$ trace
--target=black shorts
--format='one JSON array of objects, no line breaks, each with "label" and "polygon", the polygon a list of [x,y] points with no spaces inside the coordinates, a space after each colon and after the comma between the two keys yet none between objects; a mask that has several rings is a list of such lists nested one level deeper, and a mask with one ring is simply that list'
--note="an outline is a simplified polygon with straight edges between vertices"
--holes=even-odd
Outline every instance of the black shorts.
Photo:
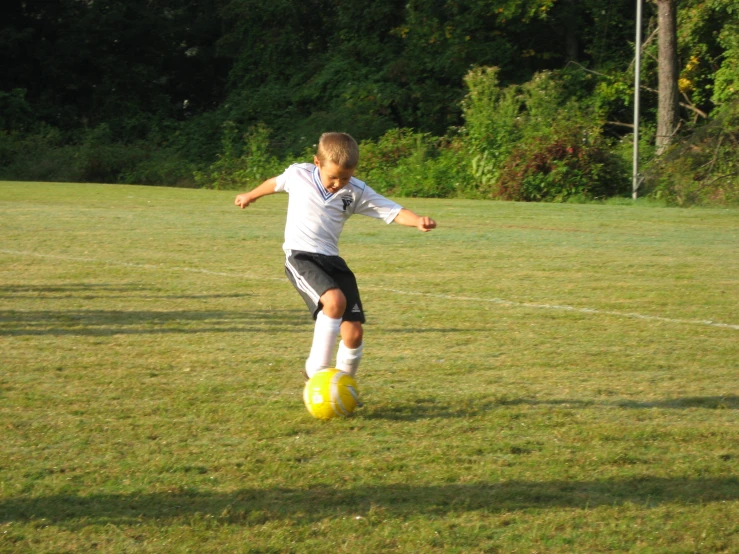
[{"label": "black shorts", "polygon": [[322,307],[319,299],[326,291],[336,288],[340,289],[346,298],[347,304],[342,320],[351,321],[366,322],[355,276],[341,257],[298,251],[292,251],[286,260],[285,271],[288,278],[304,300],[315,320]]}]

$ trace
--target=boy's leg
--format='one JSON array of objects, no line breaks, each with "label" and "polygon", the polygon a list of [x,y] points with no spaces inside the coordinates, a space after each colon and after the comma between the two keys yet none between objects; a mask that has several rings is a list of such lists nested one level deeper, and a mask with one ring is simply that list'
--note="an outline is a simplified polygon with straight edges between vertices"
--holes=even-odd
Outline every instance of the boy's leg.
[{"label": "boy's leg", "polygon": [[336,367],[354,375],[362,355],[362,324],[365,320],[355,277],[342,258],[321,256],[305,253],[289,253],[286,262],[286,275],[301,295],[316,319],[312,348],[305,367],[306,378],[310,378],[319,370],[331,367],[332,356],[337,337],[341,332],[342,340]]},{"label": "boy's leg", "polygon": [[340,327],[342,315],[346,305],[346,299],[334,280],[325,269],[323,259],[313,254],[297,252],[289,252],[286,260],[285,271],[288,278],[304,300],[315,320],[314,335],[310,353],[305,365],[305,378],[310,378],[318,371],[332,366],[333,354]]},{"label": "boy's leg", "polygon": [[336,367],[354,377],[355,376],[362,357],[363,343],[362,344],[363,332],[361,321],[344,321],[341,325],[341,332],[342,340],[340,343],[337,358]]},{"label": "boy's leg", "polygon": [[331,367],[336,340],[340,332],[341,318],[345,308],[346,302],[344,295],[339,289],[330,289],[320,297],[321,311],[317,313],[311,350],[305,366],[306,374],[309,379],[317,372],[326,368]]},{"label": "boy's leg", "polygon": [[333,275],[345,295],[346,301],[346,308],[343,314],[343,321],[341,325],[341,334],[342,340],[340,344],[337,356],[336,367],[352,376],[356,376],[357,370],[362,357],[363,341],[363,325],[365,318],[361,300],[355,276],[348,267],[344,266],[342,271]]}]

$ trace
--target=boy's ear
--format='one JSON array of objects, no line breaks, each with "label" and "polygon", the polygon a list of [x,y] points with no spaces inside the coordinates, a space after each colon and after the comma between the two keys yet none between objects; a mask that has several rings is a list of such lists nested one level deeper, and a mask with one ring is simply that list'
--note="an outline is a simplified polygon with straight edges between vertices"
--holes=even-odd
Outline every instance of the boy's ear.
[{"label": "boy's ear", "polygon": [[317,156],[314,155],[314,165],[316,165],[320,170],[321,165],[320,160]]}]

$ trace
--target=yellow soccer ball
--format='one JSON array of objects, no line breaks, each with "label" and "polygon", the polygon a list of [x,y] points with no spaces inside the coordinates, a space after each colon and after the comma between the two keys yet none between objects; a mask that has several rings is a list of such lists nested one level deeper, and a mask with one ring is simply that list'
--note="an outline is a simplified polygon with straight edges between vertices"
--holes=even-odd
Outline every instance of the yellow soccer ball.
[{"label": "yellow soccer ball", "polygon": [[305,384],[303,395],[304,402],[310,414],[316,418],[325,420],[350,415],[358,405],[358,390],[356,382],[352,376],[337,369],[332,368],[319,371]]}]

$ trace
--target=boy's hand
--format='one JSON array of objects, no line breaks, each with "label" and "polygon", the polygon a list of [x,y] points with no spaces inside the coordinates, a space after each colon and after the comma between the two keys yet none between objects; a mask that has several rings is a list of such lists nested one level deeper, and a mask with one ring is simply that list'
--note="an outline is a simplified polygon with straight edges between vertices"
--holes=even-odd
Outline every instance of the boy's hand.
[{"label": "boy's hand", "polygon": [[265,181],[260,185],[254,189],[248,192],[240,194],[236,197],[234,203],[242,209],[243,209],[260,198],[267,195],[274,194],[277,185],[276,176]]},{"label": "boy's hand", "polygon": [[427,232],[433,229],[437,226],[436,222],[431,218],[423,216],[418,219],[417,228],[423,232]]},{"label": "boy's hand", "polygon": [[256,200],[251,197],[250,193],[244,193],[238,195],[235,199],[235,205],[243,209]]},{"label": "boy's hand", "polygon": [[414,227],[423,232],[427,232],[437,227],[436,223],[432,218],[425,216],[420,216],[405,208],[402,208],[393,221],[399,224],[410,227]]}]

